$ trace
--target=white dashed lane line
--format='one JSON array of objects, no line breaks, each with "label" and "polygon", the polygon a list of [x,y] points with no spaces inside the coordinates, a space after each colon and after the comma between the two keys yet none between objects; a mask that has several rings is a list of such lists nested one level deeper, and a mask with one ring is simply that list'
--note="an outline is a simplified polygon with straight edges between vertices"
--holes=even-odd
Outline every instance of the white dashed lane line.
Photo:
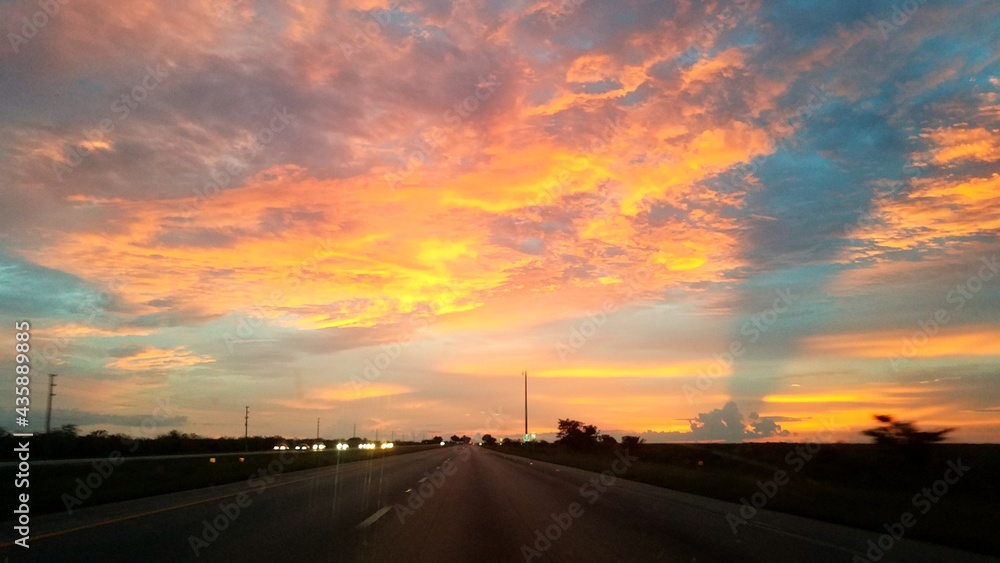
[{"label": "white dashed lane line", "polygon": [[360,530],[366,528],[375,522],[385,514],[392,508],[387,506],[380,509],[359,524],[356,528]]}]

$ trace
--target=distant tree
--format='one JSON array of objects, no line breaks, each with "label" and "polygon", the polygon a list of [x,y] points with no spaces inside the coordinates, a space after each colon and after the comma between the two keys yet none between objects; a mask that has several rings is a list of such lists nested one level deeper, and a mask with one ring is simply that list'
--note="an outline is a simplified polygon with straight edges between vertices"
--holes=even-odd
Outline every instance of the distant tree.
[{"label": "distant tree", "polygon": [[79,430],[77,424],[64,424],[52,433],[55,433],[70,437],[77,437],[79,434]]},{"label": "distant tree", "polygon": [[639,447],[644,441],[641,437],[635,436],[623,436],[621,442],[622,446],[626,448],[630,448],[634,449]]},{"label": "distant tree", "polygon": [[93,438],[107,438],[109,435],[108,431],[103,429],[99,429],[91,432],[86,437]]},{"label": "distant tree", "polygon": [[569,419],[559,419],[558,424],[557,443],[572,447],[588,447],[594,445],[599,432],[596,426],[592,425],[585,425],[580,421]]},{"label": "distant tree", "polygon": [[618,444],[616,440],[613,436],[607,434],[599,435],[599,440],[602,445],[609,446],[615,446]]},{"label": "distant tree", "polygon": [[877,448],[891,459],[895,458],[897,463],[925,463],[931,451],[931,445],[945,440],[947,434],[955,430],[954,428],[946,428],[934,431],[919,431],[913,422],[896,421],[892,415],[883,414],[874,416],[875,420],[882,424],[877,427],[865,430],[861,433],[872,438]]},{"label": "distant tree", "polygon": [[463,435],[458,441],[461,443],[465,444],[469,444],[472,440],[473,439],[467,436],[468,435]]},{"label": "distant tree", "polygon": [[432,443],[439,443],[444,440],[443,439],[441,436],[434,436],[432,439]]},{"label": "distant tree", "polygon": [[449,440],[454,443],[458,443],[462,440],[456,435],[452,435],[451,439]]},{"label": "distant tree", "polygon": [[566,437],[573,433],[582,431],[583,423],[579,421],[570,419],[559,419],[558,426],[557,439],[561,439]]},{"label": "distant tree", "polygon": [[946,439],[946,434],[953,432],[956,428],[946,428],[935,431],[918,431],[913,422],[896,421],[892,415],[883,414],[874,416],[875,420],[882,424],[875,428],[864,430],[861,434],[872,437],[875,445],[895,447],[923,447],[929,444],[941,442]]},{"label": "distant tree", "polygon": [[484,434],[482,437],[482,442],[487,445],[496,445],[497,443],[497,439],[490,434]]}]

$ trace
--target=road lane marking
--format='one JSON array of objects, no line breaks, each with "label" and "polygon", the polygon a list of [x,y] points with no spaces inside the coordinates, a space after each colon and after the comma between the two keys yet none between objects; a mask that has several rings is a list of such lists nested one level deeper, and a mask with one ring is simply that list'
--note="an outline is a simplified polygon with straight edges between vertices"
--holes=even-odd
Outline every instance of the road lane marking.
[{"label": "road lane marking", "polygon": [[375,522],[385,514],[392,508],[387,506],[380,509],[363,521],[357,526],[357,529],[362,530],[366,528]]},{"label": "road lane marking", "polygon": [[[32,541],[40,540],[111,524],[117,523],[170,511],[238,496],[242,494],[261,493],[269,489],[281,487],[329,476],[326,471],[321,473],[287,482],[268,484],[264,490],[253,489],[243,490],[206,499],[194,501],[119,517],[66,529],[34,535],[32,535]],[[0,548],[14,546],[14,541],[0,542]],[[145,497],[133,500],[138,501],[153,497]],[[98,508],[99,505],[87,508]],[[183,493],[188,491],[177,491]]]},{"label": "road lane marking", "polygon": [[[193,501],[177,505],[124,516],[67,529],[35,535],[31,536],[33,541],[61,535],[69,533],[143,517],[178,509],[185,508],[224,499],[235,497],[241,494],[261,493],[265,490],[294,484],[318,478],[320,476],[312,476],[284,483],[268,484],[264,490],[251,489],[201,500]],[[0,543],[0,548],[11,546],[13,542]]]},{"label": "road lane marking", "polygon": [[857,555],[862,556],[865,554],[860,554],[854,551],[850,548],[833,544],[807,536],[802,535],[795,532],[788,531],[771,524],[764,522],[751,521],[750,523],[759,528],[768,530],[773,532],[791,537],[828,548],[842,552],[849,555]]},{"label": "road lane marking", "polygon": [[419,480],[418,479],[418,483],[422,483],[426,481],[427,479],[427,477],[424,477]]}]

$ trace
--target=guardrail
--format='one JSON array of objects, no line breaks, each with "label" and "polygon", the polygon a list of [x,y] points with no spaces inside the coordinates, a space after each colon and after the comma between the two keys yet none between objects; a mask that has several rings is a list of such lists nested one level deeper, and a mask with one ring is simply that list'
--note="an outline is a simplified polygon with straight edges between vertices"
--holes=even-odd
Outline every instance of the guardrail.
[{"label": "guardrail", "polygon": [[[348,450],[339,450],[329,447],[324,450],[270,450],[247,452],[206,453],[136,456],[121,456],[124,461],[149,461],[179,459],[232,457],[243,456],[264,455],[268,454],[275,455],[286,452],[293,453],[306,453],[314,455],[337,454],[355,450],[375,452],[392,450],[373,449],[369,450],[360,449],[355,447]],[[32,466],[87,464],[100,461],[107,461],[108,457],[64,459],[31,460]],[[412,444],[414,445],[394,446],[394,450],[417,447],[426,447],[426,444]],[[13,467],[17,465],[18,461],[5,461],[0,463],[0,468]]]}]

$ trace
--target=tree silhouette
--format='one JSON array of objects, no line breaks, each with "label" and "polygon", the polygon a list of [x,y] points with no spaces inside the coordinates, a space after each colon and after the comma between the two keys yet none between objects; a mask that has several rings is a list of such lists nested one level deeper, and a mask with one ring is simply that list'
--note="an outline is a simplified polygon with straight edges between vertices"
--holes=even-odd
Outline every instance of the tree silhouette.
[{"label": "tree silhouette", "polygon": [[592,425],[586,425],[579,421],[571,419],[559,419],[558,424],[557,443],[573,447],[588,447],[594,445],[599,432],[596,426]]},{"label": "tree silhouette", "polygon": [[621,442],[622,446],[626,448],[637,448],[644,442],[643,438],[636,436],[623,436]]},{"label": "tree silhouette", "polygon": [[497,441],[495,437],[494,437],[490,434],[485,434],[482,436],[482,440],[483,444],[490,445],[496,445]]},{"label": "tree silhouette", "polygon": [[955,430],[955,428],[946,428],[935,431],[918,431],[913,422],[898,421],[892,415],[880,414],[872,417],[882,424],[878,427],[864,430],[862,434],[873,438],[874,443],[879,446],[912,449],[923,449],[930,444],[944,441],[947,434]]}]

